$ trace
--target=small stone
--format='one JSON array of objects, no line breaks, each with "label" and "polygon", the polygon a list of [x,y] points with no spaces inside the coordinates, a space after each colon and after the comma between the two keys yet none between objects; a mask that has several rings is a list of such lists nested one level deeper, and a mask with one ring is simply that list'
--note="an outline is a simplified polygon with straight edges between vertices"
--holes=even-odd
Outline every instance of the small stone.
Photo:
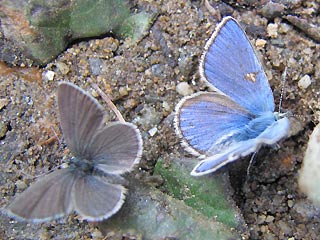
[{"label": "small stone", "polygon": [[289,31],[293,29],[292,28],[290,25],[285,23],[281,23],[279,29],[279,33],[285,34],[289,32]]},{"label": "small stone", "polygon": [[18,180],[15,184],[18,190],[23,190],[27,188],[27,184],[23,181],[22,180]]},{"label": "small stone", "polygon": [[294,204],[293,200],[288,200],[287,205],[288,203],[288,207],[292,208]]},{"label": "small stone", "polygon": [[92,89],[90,93],[94,98],[96,98],[100,96],[98,92],[94,89]]},{"label": "small stone", "polygon": [[104,237],[102,233],[101,234],[101,230],[100,232],[96,227],[91,233],[91,237],[94,239],[104,239]]},{"label": "small stone", "polygon": [[284,11],[285,7],[284,5],[279,3],[275,3],[271,1],[262,7],[261,11],[263,16],[269,19],[273,19],[282,15]]},{"label": "small stone", "polygon": [[180,95],[185,96],[189,95],[193,93],[193,90],[188,83],[184,82],[181,82],[177,84],[176,89],[176,90]]},{"label": "small stone", "polygon": [[163,106],[164,110],[169,112],[171,109],[169,104],[165,101],[162,103],[162,108]]},{"label": "small stone", "polygon": [[148,132],[151,137],[152,137],[156,134],[158,130],[157,127],[152,127],[154,128],[151,128]]},{"label": "small stone", "polygon": [[165,70],[164,66],[161,64],[156,64],[152,65],[151,69],[152,71],[155,76],[162,77],[163,74]]},{"label": "small stone", "polygon": [[47,70],[44,74],[44,78],[49,81],[52,81],[54,78],[55,72],[54,72],[50,70],[48,72]]},{"label": "small stone", "polygon": [[134,99],[128,99],[124,104],[124,108],[129,109],[131,109],[137,106],[138,102]]},{"label": "small stone", "polygon": [[260,231],[263,233],[264,233],[268,230],[267,226],[263,225],[260,227]]},{"label": "small stone", "polygon": [[3,99],[0,99],[0,110],[1,110],[8,104],[9,100],[5,98],[1,98]]},{"label": "small stone", "polygon": [[266,43],[267,43],[267,41],[263,39],[257,39],[255,43],[255,44],[257,48],[257,49],[261,49],[264,48]]},{"label": "small stone", "polygon": [[101,59],[97,58],[89,58],[90,69],[92,74],[95,75],[100,75],[101,71],[101,67],[102,63]]},{"label": "small stone", "polygon": [[269,37],[273,38],[277,38],[278,36],[278,24],[274,24],[270,23],[269,25],[268,23],[267,29],[267,33]]},{"label": "small stone", "polygon": [[7,122],[3,121],[1,121],[0,124],[0,139],[4,138],[5,137],[7,132],[8,132],[9,128],[9,124]]},{"label": "small stone", "polygon": [[141,113],[141,116],[136,118],[133,122],[134,123],[139,123],[139,127],[140,125],[143,129],[148,131],[148,130],[153,128],[154,126],[158,126],[161,121],[163,117],[163,115],[162,111],[157,111],[153,106],[149,105],[144,105],[144,106],[140,113]]},{"label": "small stone", "polygon": [[128,91],[127,88],[122,86],[122,87],[119,88],[119,93],[121,97],[126,96],[128,95]]},{"label": "small stone", "polygon": [[311,79],[309,75],[304,75],[298,82],[298,87],[302,89],[304,89],[308,88],[311,84]]},{"label": "small stone", "polygon": [[263,224],[265,222],[266,218],[266,216],[264,215],[259,215],[257,219],[257,224]]},{"label": "small stone", "polygon": [[63,75],[67,75],[65,74],[69,73],[70,69],[69,69],[68,65],[62,62],[59,62],[55,64],[56,66]]},{"label": "small stone", "polygon": [[269,215],[266,217],[266,218],[265,222],[269,223],[274,221],[275,218],[273,216]]},{"label": "small stone", "polygon": [[292,231],[288,223],[284,221],[281,220],[277,222],[277,224],[281,230],[285,235],[287,235],[291,234]]}]

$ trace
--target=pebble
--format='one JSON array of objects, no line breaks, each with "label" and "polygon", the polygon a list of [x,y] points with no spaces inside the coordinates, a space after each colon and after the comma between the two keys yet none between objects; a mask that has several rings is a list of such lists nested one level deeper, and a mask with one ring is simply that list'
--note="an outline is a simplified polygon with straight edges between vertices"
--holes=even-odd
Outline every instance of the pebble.
[{"label": "pebble", "polygon": [[53,81],[55,74],[55,72],[50,70],[49,70],[45,72],[43,76],[44,76],[45,80],[52,81]]},{"label": "pebble", "polygon": [[7,132],[9,131],[8,124],[7,122],[3,121],[1,121],[0,124],[0,139],[4,138],[5,137]]},{"label": "pebble", "polygon": [[15,184],[18,190],[23,190],[27,188],[27,184],[23,181],[21,180],[17,180],[17,182]]},{"label": "pebble", "polygon": [[55,64],[56,66],[63,75],[64,75],[68,74],[70,70],[67,64],[66,64],[62,62],[58,62]]},{"label": "pebble", "polygon": [[167,104],[169,103],[165,101],[162,103],[162,108],[163,106],[164,110],[168,112],[171,111],[171,108],[169,104]]},{"label": "pebble", "polygon": [[304,89],[308,88],[311,84],[311,79],[309,75],[304,75],[298,82],[298,87],[302,89]]},{"label": "pebble", "polygon": [[127,96],[128,95],[128,91],[126,87],[122,86],[119,88],[119,93],[121,97]]},{"label": "pebble", "polygon": [[269,19],[273,19],[274,18],[282,15],[284,11],[285,7],[284,5],[279,3],[275,3],[271,1],[262,7],[261,11],[263,16]]},{"label": "pebble", "polygon": [[100,75],[101,71],[101,67],[102,63],[101,59],[97,58],[89,58],[90,69],[92,74],[95,75]]},{"label": "pebble", "polygon": [[156,134],[158,130],[157,127],[152,127],[154,128],[151,128],[148,132],[151,137],[152,137]]},{"label": "pebble", "polygon": [[0,110],[2,110],[9,102],[9,100],[5,98],[1,98],[3,99],[0,99]]},{"label": "pebble", "polygon": [[177,84],[176,89],[176,90],[178,93],[179,94],[183,96],[187,96],[192,94],[193,92],[193,90],[188,83],[184,82],[181,82]]},{"label": "pebble", "polygon": [[266,218],[265,222],[269,223],[274,221],[275,218],[273,216],[269,215],[266,217]]},{"label": "pebble", "polygon": [[292,231],[290,227],[287,222],[281,220],[277,222],[277,224],[280,228],[282,232],[286,235],[289,235],[291,232]]},{"label": "pebble", "polygon": [[137,106],[138,104],[137,100],[133,99],[128,99],[124,104],[124,108],[129,109],[131,109]]},{"label": "pebble", "polygon": [[267,42],[266,40],[262,39],[257,39],[255,43],[255,44],[257,48],[257,49],[261,49],[264,48]]},{"label": "pebble", "polygon": [[156,64],[152,65],[151,69],[154,75],[160,77],[162,77],[163,73],[165,70],[164,66],[161,64]]},{"label": "pebble", "polygon": [[265,222],[266,218],[266,216],[264,215],[259,215],[257,219],[257,224],[263,224]]},{"label": "pebble", "polygon": [[268,23],[267,29],[267,33],[269,37],[273,38],[277,38],[278,36],[278,24],[274,24],[270,23],[269,25]]},{"label": "pebble", "polygon": [[288,200],[287,205],[288,203],[288,207],[292,208],[294,204],[293,200]]},{"label": "pebble", "polygon": [[161,111],[157,111],[154,107],[149,105],[145,105],[141,111],[141,116],[137,117],[133,122],[133,123],[137,123],[141,126],[146,130],[148,129],[152,129],[153,127],[158,125],[161,121],[163,117],[162,113]]}]

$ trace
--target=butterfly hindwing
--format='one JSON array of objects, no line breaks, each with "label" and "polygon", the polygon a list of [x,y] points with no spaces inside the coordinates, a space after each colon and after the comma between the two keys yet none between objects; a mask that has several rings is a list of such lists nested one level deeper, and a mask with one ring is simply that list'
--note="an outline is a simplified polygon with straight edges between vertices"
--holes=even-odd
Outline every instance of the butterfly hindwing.
[{"label": "butterfly hindwing", "polygon": [[78,179],[73,189],[75,209],[77,213],[84,218],[89,221],[97,221],[105,219],[109,217],[115,213],[120,209],[123,204],[125,196],[126,189],[121,185],[108,183],[106,180],[99,177],[90,175],[86,175]]},{"label": "butterfly hindwing", "polygon": [[68,169],[59,169],[61,170],[56,170],[49,174],[39,179],[26,190],[22,193],[6,208],[9,215],[12,215],[22,219],[29,220],[36,222],[42,222],[57,218],[72,212],[73,208],[72,199],[72,191],[73,185],[76,180],[74,172]]},{"label": "butterfly hindwing", "polygon": [[241,157],[244,157],[259,150],[262,145],[271,145],[276,143],[287,135],[290,125],[288,118],[283,118],[275,122],[268,127],[256,138],[252,138],[247,140],[232,143],[228,148],[223,149],[220,153],[213,155],[209,156],[197,164],[192,171],[190,175],[197,176],[204,175],[215,171],[225,165],[231,162],[236,160]]},{"label": "butterfly hindwing", "polygon": [[136,126],[130,123],[113,122],[100,129],[96,136],[93,138],[92,144],[89,148],[92,152],[89,154],[95,157],[92,160],[97,168],[105,172],[113,174],[120,174],[125,172],[131,170],[134,165],[138,162],[141,156],[142,152],[142,140],[141,135],[139,131]]},{"label": "butterfly hindwing", "polygon": [[223,137],[237,131],[245,126],[253,117],[250,113],[234,102],[225,96],[214,92],[201,92],[185,98],[177,105],[175,121],[177,133],[183,140],[189,151],[197,155],[205,154]]}]

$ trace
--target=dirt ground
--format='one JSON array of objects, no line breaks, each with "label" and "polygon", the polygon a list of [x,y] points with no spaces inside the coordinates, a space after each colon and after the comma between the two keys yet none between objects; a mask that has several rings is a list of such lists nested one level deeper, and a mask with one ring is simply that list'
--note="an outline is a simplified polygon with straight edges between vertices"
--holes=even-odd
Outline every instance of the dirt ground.
[{"label": "dirt ground", "polygon": [[[224,171],[230,170],[232,183],[235,189],[234,197],[242,213],[250,233],[250,239],[320,239],[319,210],[311,205],[298,188],[297,179],[309,136],[319,119],[320,71],[319,55],[320,46],[318,42],[296,27],[283,17],[278,17],[268,20],[259,9],[246,1],[211,2],[212,9],[200,1],[155,1],[139,0],[136,6],[158,14],[153,26],[143,39],[136,44],[106,36],[102,38],[83,41],[70,45],[58,58],[40,69],[18,70],[0,76],[0,121],[0,141],[1,145],[0,158],[1,207],[5,206],[13,199],[15,192],[21,192],[34,180],[32,176],[38,176],[65,162],[65,156],[68,151],[62,140],[62,136],[57,117],[56,90],[58,81],[71,81],[97,97],[99,95],[90,87],[92,82],[96,83],[113,98],[114,102],[126,120],[135,123],[142,132],[144,143],[144,150],[141,162],[136,172],[142,179],[152,176],[155,163],[159,157],[166,158],[182,152],[187,155],[181,147],[172,127],[172,116],[175,106],[184,94],[209,90],[199,77],[199,60],[206,42],[223,16],[231,15],[241,23],[255,47],[263,64],[278,106],[282,89],[281,75],[287,66],[287,72],[282,109],[293,113],[295,117],[292,126],[291,137],[281,142],[277,148],[264,148],[257,153],[247,176],[246,171],[249,159],[228,165]],[[83,222],[73,215],[61,220],[40,225],[35,225],[17,222],[2,215],[0,219],[0,239],[104,239],[96,225]],[[319,2],[313,1],[294,1],[288,8],[288,14],[297,15],[320,27]],[[300,79],[308,75],[312,83],[306,89],[299,85]],[[188,86],[182,92],[177,86],[183,82]],[[54,79],[48,78],[48,71],[54,72]],[[261,39],[266,41],[263,45],[259,45]],[[107,108],[106,104],[100,101]]]}]

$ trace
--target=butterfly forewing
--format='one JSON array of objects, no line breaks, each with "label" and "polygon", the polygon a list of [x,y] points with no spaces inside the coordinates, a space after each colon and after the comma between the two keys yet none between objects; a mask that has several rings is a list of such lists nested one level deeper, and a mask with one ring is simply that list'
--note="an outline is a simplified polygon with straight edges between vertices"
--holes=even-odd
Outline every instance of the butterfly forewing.
[{"label": "butterfly forewing", "polygon": [[215,32],[208,41],[205,48],[207,50],[203,56],[200,67],[200,72],[202,76],[209,84],[213,88],[223,93],[228,96],[234,101],[243,107],[255,114],[259,114],[266,111],[274,111],[274,101],[271,89],[262,67],[249,40],[237,22],[232,17],[226,17],[218,26]]},{"label": "butterfly forewing", "polygon": [[27,220],[31,220],[35,222],[42,222],[57,218],[70,213],[73,209],[71,196],[73,185],[76,179],[74,172],[68,169],[60,169],[62,170],[57,170],[41,178],[34,183],[26,190],[17,197],[7,208],[8,214]]},{"label": "butterfly forewing", "polygon": [[65,82],[59,83],[58,92],[58,103],[60,118],[60,122],[63,133],[63,135],[68,147],[76,157],[79,157],[88,159],[92,156],[88,156],[88,149],[97,131],[101,126],[104,115],[104,112],[101,105],[92,97],[85,92],[80,88],[73,84]]}]

